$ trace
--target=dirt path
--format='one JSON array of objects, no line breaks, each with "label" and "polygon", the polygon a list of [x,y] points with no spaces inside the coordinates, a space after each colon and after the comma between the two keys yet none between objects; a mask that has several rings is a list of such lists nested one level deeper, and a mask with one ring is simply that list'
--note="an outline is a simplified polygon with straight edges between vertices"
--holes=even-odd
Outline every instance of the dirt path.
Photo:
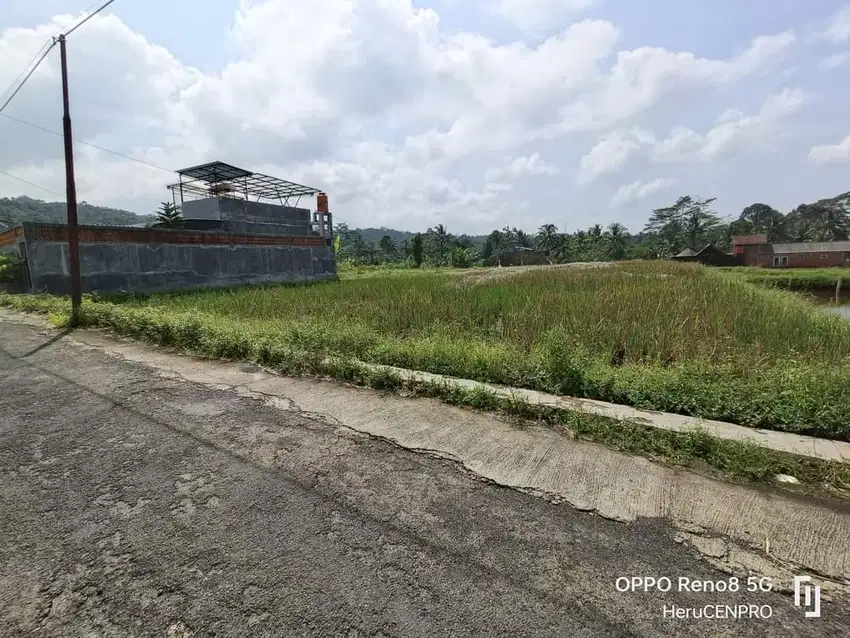
[{"label": "dirt path", "polygon": [[[278,409],[235,392],[160,376],[147,367],[24,325],[0,321],[0,610],[0,635],[274,635],[411,636],[456,635],[573,636],[840,635],[850,623],[850,610],[843,600],[823,603],[824,618],[807,620],[786,593],[622,593],[615,590],[618,576],[654,575],[726,581],[730,575],[708,565],[663,519],[617,522],[482,481],[449,461],[405,450],[378,437],[366,436],[320,415]],[[701,608],[707,605],[770,604],[771,620],[663,620],[665,604]]]}]

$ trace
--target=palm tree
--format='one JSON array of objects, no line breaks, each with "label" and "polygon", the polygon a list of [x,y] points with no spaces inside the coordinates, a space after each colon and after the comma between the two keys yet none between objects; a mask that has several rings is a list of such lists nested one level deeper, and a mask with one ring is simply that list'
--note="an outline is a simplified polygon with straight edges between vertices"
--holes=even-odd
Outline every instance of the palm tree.
[{"label": "palm tree", "polygon": [[558,242],[558,229],[554,224],[548,223],[540,226],[536,238],[536,245],[538,249],[548,252],[553,252]]},{"label": "palm tree", "polygon": [[439,224],[428,231],[436,245],[440,264],[443,264],[446,250],[451,239],[452,238],[443,224]]},{"label": "palm tree", "polygon": [[592,240],[597,241],[601,239],[603,232],[602,226],[598,223],[593,225],[593,226],[589,228],[588,233]]},{"label": "palm tree", "polygon": [[531,247],[532,241],[528,234],[524,231],[519,229],[514,228],[513,233],[516,240],[516,245],[524,247]]},{"label": "palm tree", "polygon": [[628,232],[626,228],[621,224],[616,222],[609,225],[608,229],[605,236],[606,238],[608,258],[612,260],[620,260],[625,256],[626,248],[626,239]]},{"label": "palm tree", "polygon": [[566,234],[558,234],[556,237],[554,249],[553,251],[556,263],[565,263],[569,261],[571,256],[571,245],[570,236]]}]

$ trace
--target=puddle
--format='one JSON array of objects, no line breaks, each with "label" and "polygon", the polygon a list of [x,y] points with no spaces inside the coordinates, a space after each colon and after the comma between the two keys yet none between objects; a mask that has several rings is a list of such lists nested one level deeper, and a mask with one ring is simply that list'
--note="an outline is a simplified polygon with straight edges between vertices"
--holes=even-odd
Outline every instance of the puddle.
[{"label": "puddle", "polygon": [[832,314],[836,314],[845,318],[850,319],[850,291],[842,291],[842,294],[837,303],[836,302],[834,293],[828,292],[809,293],[810,297],[821,311]]}]

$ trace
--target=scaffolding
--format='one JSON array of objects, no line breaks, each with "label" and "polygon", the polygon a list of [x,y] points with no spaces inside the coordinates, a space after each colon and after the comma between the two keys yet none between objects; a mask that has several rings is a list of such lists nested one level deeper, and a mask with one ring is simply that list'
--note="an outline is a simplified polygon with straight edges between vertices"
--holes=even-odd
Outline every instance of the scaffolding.
[{"label": "scaffolding", "polygon": [[179,177],[179,182],[166,186],[171,191],[174,205],[181,208],[187,199],[191,200],[215,197],[259,201],[277,201],[280,205],[297,207],[302,197],[308,197],[320,194],[321,190],[307,186],[239,168],[226,163],[217,161],[176,171]]}]

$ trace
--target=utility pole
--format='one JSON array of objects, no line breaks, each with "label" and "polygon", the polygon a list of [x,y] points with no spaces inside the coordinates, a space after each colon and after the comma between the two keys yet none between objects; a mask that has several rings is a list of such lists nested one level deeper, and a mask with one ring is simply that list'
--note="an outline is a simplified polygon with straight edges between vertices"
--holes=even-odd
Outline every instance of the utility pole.
[{"label": "utility pole", "polygon": [[76,192],[74,166],[72,129],[70,113],[66,47],[66,39],[64,34],[57,37],[60,47],[61,69],[63,101],[63,125],[66,180],[66,196],[68,235],[69,265],[71,280],[71,300],[72,304],[71,325],[76,325],[79,320],[82,291],[80,269],[79,239]]}]

